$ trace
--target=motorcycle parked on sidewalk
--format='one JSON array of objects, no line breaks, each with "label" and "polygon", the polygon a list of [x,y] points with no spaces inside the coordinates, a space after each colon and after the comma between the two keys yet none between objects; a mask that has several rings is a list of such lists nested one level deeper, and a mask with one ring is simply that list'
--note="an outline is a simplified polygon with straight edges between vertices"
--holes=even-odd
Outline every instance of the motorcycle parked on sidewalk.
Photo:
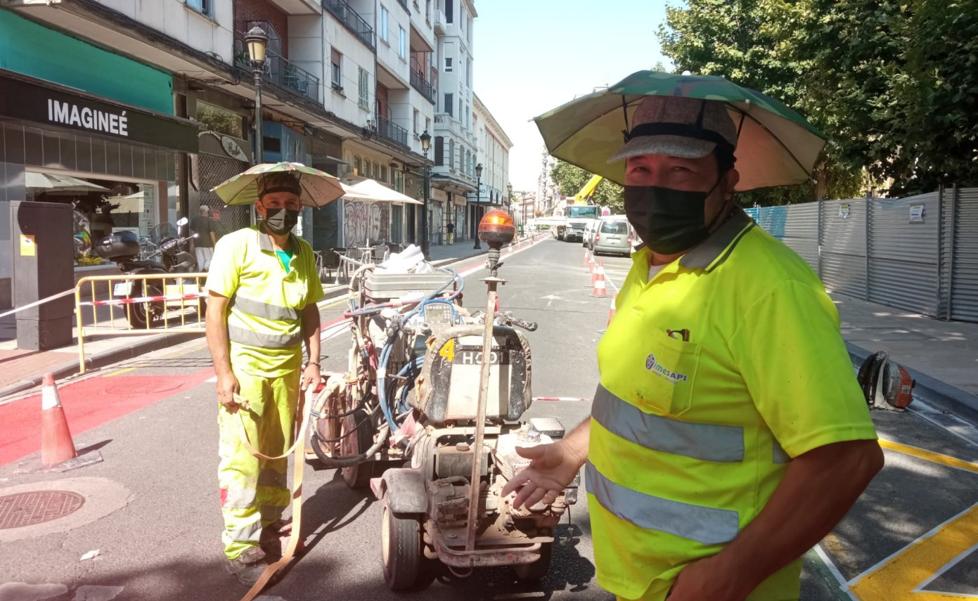
[{"label": "motorcycle parked on sidewalk", "polygon": [[[138,235],[130,231],[116,232],[104,238],[95,245],[94,251],[99,257],[115,262],[124,274],[142,274],[149,275],[199,272],[197,262],[191,246],[193,240],[197,235],[179,236],[188,221],[185,217],[176,222],[179,229],[175,230],[168,224],[162,224],[154,229],[154,238],[158,240],[155,250],[147,253],[140,243]],[[126,316],[132,328],[139,329],[154,327],[163,321],[167,310],[166,303],[162,298],[164,294],[163,280],[130,280],[115,283],[112,292],[113,299],[126,301]],[[176,284],[183,284],[190,289],[196,290],[197,284],[191,277],[185,281],[178,277]],[[202,318],[206,305],[202,301],[195,303]],[[140,300],[147,298],[161,299],[148,301]]]}]

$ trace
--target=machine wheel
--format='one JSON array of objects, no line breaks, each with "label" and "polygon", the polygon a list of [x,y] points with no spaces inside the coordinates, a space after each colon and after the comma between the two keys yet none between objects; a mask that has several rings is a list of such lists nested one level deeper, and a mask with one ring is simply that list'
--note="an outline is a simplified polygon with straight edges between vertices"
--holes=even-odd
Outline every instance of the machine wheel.
[{"label": "machine wheel", "polygon": [[[346,456],[357,455],[366,451],[373,443],[373,432],[369,418],[363,410],[357,410],[352,414],[341,419],[341,429],[340,456]],[[353,489],[362,489],[368,487],[370,479],[374,474],[375,462],[371,460],[347,467],[341,468],[341,475],[347,486]],[[355,427],[357,433],[351,433]]]},{"label": "machine wheel", "polygon": [[[162,318],[165,311],[164,303],[162,302],[141,303],[130,305],[127,317],[130,324],[133,329],[144,329],[147,327],[146,322],[146,312],[148,307],[150,320],[149,325],[150,328],[156,326],[158,321]],[[144,281],[135,285],[136,290],[132,294],[133,297],[153,296],[163,296],[163,290],[158,281],[152,282]]]},{"label": "machine wheel", "polygon": [[382,534],[382,544],[381,548],[384,578],[389,589],[393,591],[415,590],[426,587],[431,582],[429,561],[424,557],[422,535],[420,521],[413,519],[396,517],[389,509],[388,501],[390,492],[386,491],[383,499]]},{"label": "machine wheel", "polygon": [[540,558],[532,563],[515,565],[513,567],[518,580],[522,582],[535,582],[543,579],[549,572],[552,554],[552,547],[553,543],[546,543],[541,546],[540,553]]}]

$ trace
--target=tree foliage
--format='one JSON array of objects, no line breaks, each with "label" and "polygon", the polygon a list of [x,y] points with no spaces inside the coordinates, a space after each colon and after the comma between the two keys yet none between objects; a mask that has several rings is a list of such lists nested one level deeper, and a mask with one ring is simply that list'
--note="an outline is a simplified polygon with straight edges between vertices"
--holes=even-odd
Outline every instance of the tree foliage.
[{"label": "tree foliage", "polygon": [[[550,174],[553,181],[557,186],[561,196],[573,196],[585,185],[592,176],[590,172],[571,164],[558,159]],[[614,213],[622,213],[624,204],[622,187],[604,178],[599,184],[591,198],[591,202],[598,205],[610,207]]]},{"label": "tree foliage", "polygon": [[818,196],[845,197],[869,186],[896,194],[934,189],[940,182],[978,185],[978,0],[687,0],[683,6],[667,8],[667,19],[659,33],[664,53],[672,59],[677,70],[720,75],[778,98],[801,113],[830,138],[824,163],[816,170],[816,184],[789,192],[782,190],[759,191],[751,196],[765,204]]}]

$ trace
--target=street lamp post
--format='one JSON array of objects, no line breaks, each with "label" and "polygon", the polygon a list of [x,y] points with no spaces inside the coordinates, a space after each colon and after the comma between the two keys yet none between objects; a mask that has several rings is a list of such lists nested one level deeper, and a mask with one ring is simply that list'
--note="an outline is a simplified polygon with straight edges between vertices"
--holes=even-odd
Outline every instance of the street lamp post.
[{"label": "street lamp post", "polygon": [[[263,72],[265,67],[268,35],[260,26],[254,26],[245,34],[245,41],[253,72],[256,98],[255,103],[255,150],[254,163],[258,164],[263,162],[262,104],[261,88]],[[253,209],[250,216],[252,226],[256,221],[256,216]]]},{"label": "street lamp post", "polygon": [[[478,206],[481,201],[481,178],[483,167],[481,163],[480,163],[475,166],[475,172],[477,177],[476,206],[473,211],[475,213],[474,218],[478,224]],[[481,247],[478,232],[476,232],[473,249],[481,249]]]},{"label": "street lamp post", "polygon": [[423,202],[420,231],[421,241],[421,248],[423,256],[427,259],[429,254],[428,217],[428,212],[430,189],[430,167],[427,160],[431,141],[431,135],[425,130],[420,136],[421,147],[425,158],[423,190]]}]

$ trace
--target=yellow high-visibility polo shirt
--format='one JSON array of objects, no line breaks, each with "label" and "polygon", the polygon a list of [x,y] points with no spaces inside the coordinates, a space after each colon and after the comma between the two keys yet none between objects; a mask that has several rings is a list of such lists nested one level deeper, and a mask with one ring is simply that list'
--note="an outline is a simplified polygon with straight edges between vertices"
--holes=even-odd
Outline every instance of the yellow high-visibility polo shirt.
[{"label": "yellow high-visibility polo shirt", "polygon": [[312,248],[307,242],[293,235],[289,237],[292,256],[287,270],[275,252],[271,238],[256,228],[245,228],[223,236],[216,245],[207,280],[207,289],[230,299],[227,319],[230,342],[230,357],[232,366],[254,375],[265,377],[280,377],[301,367],[303,337],[300,312],[308,305],[322,300],[324,296]]},{"label": "yellow high-visibility polo shirt", "polygon": [[[844,441],[877,438],[839,330],[839,314],[818,278],[801,258],[737,211],[710,238],[648,279],[650,253],[646,248],[635,254],[631,270],[617,297],[617,312],[598,347],[600,384],[593,404],[589,456],[585,467],[598,581],[605,588],[625,599],[663,600],[679,571],[691,561],[717,553],[757,516],[783,478],[789,460],[817,447]],[[796,561],[766,580],[749,599],[753,601],[790,599],[798,596],[800,561]]]}]

